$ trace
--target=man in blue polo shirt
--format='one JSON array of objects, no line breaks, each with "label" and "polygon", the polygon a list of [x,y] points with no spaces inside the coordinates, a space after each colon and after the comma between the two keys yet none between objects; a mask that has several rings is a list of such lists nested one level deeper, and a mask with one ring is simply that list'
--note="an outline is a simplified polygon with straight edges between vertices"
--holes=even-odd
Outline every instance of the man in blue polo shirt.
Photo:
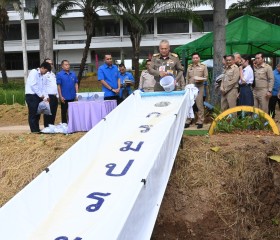
[{"label": "man in blue polo shirt", "polygon": [[120,102],[119,95],[118,95],[120,91],[120,83],[119,72],[117,66],[112,64],[112,55],[110,54],[105,54],[104,60],[104,64],[98,68],[98,79],[102,84],[102,90],[104,93],[104,100],[117,100],[118,105]]},{"label": "man in blue polo shirt", "polygon": [[57,72],[56,78],[58,90],[58,92],[61,104],[61,115],[62,123],[67,123],[67,121],[68,103],[71,102],[75,101],[76,97],[76,93],[78,92],[78,80],[75,73],[72,71],[70,71],[70,64],[68,60],[64,60],[61,62],[61,66],[62,70],[58,73]]},{"label": "man in blue polo shirt", "polygon": [[121,87],[119,96],[122,102],[128,95],[130,95],[132,91],[131,89],[131,86],[134,82],[134,78],[132,74],[131,73],[126,71],[126,68],[124,64],[120,64],[119,66],[120,76]]}]

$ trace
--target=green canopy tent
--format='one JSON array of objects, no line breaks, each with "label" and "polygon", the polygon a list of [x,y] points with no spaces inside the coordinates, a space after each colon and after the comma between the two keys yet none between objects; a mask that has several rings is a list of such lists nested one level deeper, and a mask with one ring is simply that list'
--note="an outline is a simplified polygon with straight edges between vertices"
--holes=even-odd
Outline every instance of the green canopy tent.
[{"label": "green canopy tent", "polygon": [[[239,52],[241,54],[248,54],[252,55],[258,52],[263,52],[267,56],[280,56],[280,26],[272,24],[257,18],[247,15],[245,15],[234,20],[226,25],[226,54],[231,54],[235,52]],[[189,56],[194,52],[198,52],[203,60],[204,59],[213,58],[213,32],[211,32],[194,41],[176,48],[175,51],[181,58],[183,54],[185,57]]]}]

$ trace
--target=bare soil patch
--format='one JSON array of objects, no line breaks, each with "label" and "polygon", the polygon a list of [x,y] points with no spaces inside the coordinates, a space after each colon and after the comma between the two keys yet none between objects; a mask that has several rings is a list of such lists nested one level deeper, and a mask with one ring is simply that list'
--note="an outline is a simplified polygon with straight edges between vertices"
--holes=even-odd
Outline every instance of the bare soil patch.
[{"label": "bare soil patch", "polygon": [[[280,137],[267,132],[241,132],[232,134],[219,134],[211,136],[185,136],[183,148],[179,149],[177,156],[151,240],[176,239],[209,240],[237,239],[250,240],[265,239],[269,240],[280,239],[280,164],[268,159],[272,155],[280,155]],[[4,204],[48,166],[85,134],[77,133],[69,135],[56,134],[52,135],[43,134],[39,135],[19,132],[8,133],[0,131],[0,207]],[[27,125],[27,107],[18,105],[8,106],[0,105],[0,126]],[[220,147],[219,151],[215,152],[210,149],[214,147]]]}]

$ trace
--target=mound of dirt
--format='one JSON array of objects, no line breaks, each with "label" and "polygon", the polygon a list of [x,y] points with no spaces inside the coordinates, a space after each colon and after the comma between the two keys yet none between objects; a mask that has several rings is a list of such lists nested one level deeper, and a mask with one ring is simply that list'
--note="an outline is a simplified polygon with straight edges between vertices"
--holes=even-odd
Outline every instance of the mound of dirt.
[{"label": "mound of dirt", "polygon": [[[175,162],[151,240],[171,240],[175,239],[210,240],[235,239],[252,240],[263,239],[272,240],[280,238],[280,164],[269,159],[270,155],[280,155],[280,138],[267,132],[224,134],[210,136],[183,136],[183,148],[179,149]],[[77,133],[69,135],[40,135],[16,132],[11,133],[1,132],[0,137],[0,207],[10,199],[79,139],[85,134]],[[5,126],[27,124],[27,107],[18,105],[9,106],[1,105],[0,110],[0,126]]]},{"label": "mound of dirt", "polygon": [[[280,155],[280,141],[279,136],[271,136],[227,134],[220,134],[209,137],[205,136],[184,137],[184,148],[179,150],[173,170],[152,237],[153,240],[168,239],[217,240],[226,239],[279,239],[280,203],[280,164],[268,159],[272,155]],[[219,152],[211,151],[212,147],[219,147]]]}]

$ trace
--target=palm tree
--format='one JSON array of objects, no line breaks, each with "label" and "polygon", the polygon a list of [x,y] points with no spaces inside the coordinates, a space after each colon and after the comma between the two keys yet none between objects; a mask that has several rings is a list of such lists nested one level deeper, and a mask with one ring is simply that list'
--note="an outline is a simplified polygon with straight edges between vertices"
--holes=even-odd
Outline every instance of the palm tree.
[{"label": "palm tree", "polygon": [[54,59],[53,58],[53,36],[52,19],[52,15],[51,11],[52,5],[52,1],[38,0],[38,6],[39,26],[39,40],[40,58],[40,62],[41,62],[46,58]]},{"label": "palm tree", "polygon": [[[243,1],[239,1],[236,3],[231,4],[228,11],[228,16],[231,17],[236,17],[241,16],[245,14],[250,14],[265,20],[269,20],[275,24],[279,24],[280,22],[279,7],[280,0],[241,0]],[[272,7],[270,6],[274,4],[278,4],[278,7]]]},{"label": "palm tree", "polygon": [[57,2],[57,0],[52,0],[48,1],[42,0],[37,0],[32,8],[29,8],[25,7],[24,10],[32,15],[34,19],[37,17],[39,18],[39,40],[40,58],[40,62],[41,62],[46,58],[54,59],[53,58],[53,25],[58,25],[64,29],[65,27],[62,21],[61,16],[62,15],[52,15],[52,11],[51,11]]},{"label": "palm tree", "polygon": [[79,83],[80,83],[85,66],[90,46],[92,38],[94,35],[94,31],[95,25],[98,21],[99,17],[97,13],[97,11],[101,10],[102,2],[104,1],[98,0],[57,0],[58,4],[56,13],[56,17],[58,18],[65,14],[69,13],[70,12],[82,12],[84,17],[83,19],[84,23],[84,27],[86,34],[86,41],[85,45],[78,75],[78,79]]},{"label": "palm tree", "polygon": [[8,82],[7,74],[6,73],[5,56],[4,47],[4,43],[6,36],[6,32],[9,20],[7,9],[8,4],[12,2],[9,0],[0,0],[0,67],[2,76],[3,84],[7,84]]},{"label": "palm tree", "polygon": [[122,20],[128,24],[128,28],[133,50],[132,62],[135,70],[135,87],[138,88],[139,80],[139,59],[141,39],[147,28],[147,22],[155,16],[174,17],[183,19],[188,20],[192,19],[197,26],[202,26],[200,18],[193,12],[191,10],[192,7],[208,3],[208,1],[198,0],[175,0],[171,1],[161,0],[149,0],[145,1],[141,0],[116,0],[113,5],[111,0],[104,4],[104,6],[110,14],[111,14],[118,20]]},{"label": "palm tree", "polygon": [[[213,60],[214,64],[213,69],[213,79],[217,79],[215,78],[222,73],[223,69],[222,59],[225,54],[226,50],[225,21],[226,17],[225,0],[213,0],[213,8],[214,12],[213,17],[213,23],[214,27],[213,36],[213,45],[214,49]],[[219,95],[215,94],[215,81],[212,81],[211,90],[211,103],[214,105],[218,105],[220,101]]]}]

